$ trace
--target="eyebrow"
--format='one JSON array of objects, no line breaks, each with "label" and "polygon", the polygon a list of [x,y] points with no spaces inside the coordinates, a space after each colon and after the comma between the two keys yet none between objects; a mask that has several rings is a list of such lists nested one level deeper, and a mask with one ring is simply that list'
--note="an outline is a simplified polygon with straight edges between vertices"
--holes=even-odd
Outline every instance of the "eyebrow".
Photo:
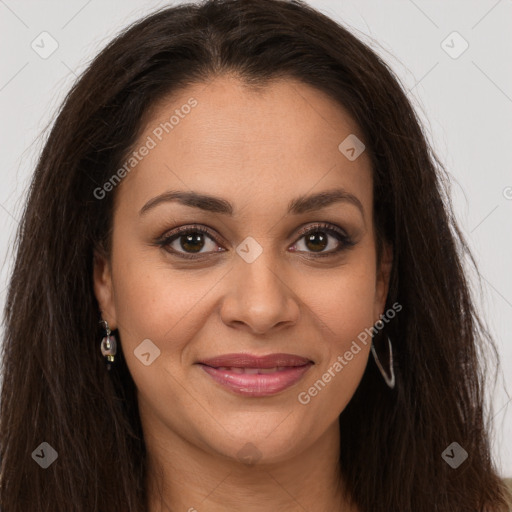
[{"label": "eyebrow", "polygon": [[[207,212],[233,216],[233,206],[226,200],[222,198],[203,194],[191,191],[168,191],[149,200],[140,210],[139,215],[143,215],[160,204],[175,201],[186,206],[198,208]],[[302,195],[290,201],[288,205],[287,213],[297,215],[313,211],[317,211],[336,203],[345,202],[352,204],[359,209],[364,219],[364,208],[361,202],[356,196],[341,188],[337,188],[309,195]]]}]

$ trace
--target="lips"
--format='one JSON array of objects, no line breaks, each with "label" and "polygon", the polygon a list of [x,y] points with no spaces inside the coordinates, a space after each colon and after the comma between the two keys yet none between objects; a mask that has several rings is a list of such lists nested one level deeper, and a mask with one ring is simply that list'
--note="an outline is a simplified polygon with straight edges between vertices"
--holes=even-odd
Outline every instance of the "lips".
[{"label": "lips", "polygon": [[250,354],[237,353],[218,356],[213,358],[198,361],[202,364],[215,368],[220,368],[265,369],[303,366],[313,361],[297,355],[281,353],[271,354],[264,356],[254,356]]},{"label": "lips", "polygon": [[249,354],[229,354],[205,360],[199,362],[203,370],[216,382],[228,390],[237,394],[252,397],[264,397],[278,393],[290,387],[299,381],[314,363],[309,359],[294,355],[281,353],[264,356],[253,356]]},{"label": "lips", "polygon": [[293,367],[283,366],[268,368],[244,367],[212,367],[218,370],[231,372],[239,374],[268,374],[284,370]]}]

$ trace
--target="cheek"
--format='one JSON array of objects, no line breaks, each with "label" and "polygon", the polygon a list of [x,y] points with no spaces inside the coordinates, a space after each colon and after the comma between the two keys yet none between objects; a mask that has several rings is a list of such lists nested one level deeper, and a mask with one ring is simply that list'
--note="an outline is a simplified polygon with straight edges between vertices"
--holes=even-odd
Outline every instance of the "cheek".
[{"label": "cheek", "polygon": [[[308,297],[308,304],[318,321],[322,335],[321,343],[324,353],[318,372],[307,384],[316,387],[312,392],[312,396],[317,393],[322,395],[317,402],[318,407],[336,403],[335,409],[340,412],[353,395],[365,370],[370,350],[371,340],[371,328],[374,324],[375,273],[370,270],[374,268],[374,261],[370,254],[366,257],[362,254],[355,264],[344,266],[337,272],[316,281]],[[325,392],[322,383],[315,385],[319,377],[325,385]]]},{"label": "cheek", "polygon": [[[338,284],[327,289],[325,294],[318,297],[315,314],[328,324],[328,328],[322,329],[323,335],[321,340],[322,358],[317,367],[297,392],[297,400],[300,405],[304,424],[310,424],[311,433],[319,431],[327,425],[334,423],[350,401],[359,385],[367,365],[371,343],[370,328],[373,324],[372,315],[372,288],[369,284],[363,285],[364,279],[359,275],[343,276]],[[323,419],[319,423],[318,418]]]},{"label": "cheek", "polygon": [[369,278],[359,275],[343,276],[335,286],[332,285],[319,295],[316,301],[314,314],[326,325],[322,330],[322,359],[316,370],[298,390],[297,399],[308,418],[323,418],[324,423],[333,423],[350,401],[359,385],[367,365],[371,343],[371,328],[373,324],[373,287],[367,282]]},{"label": "cheek", "polygon": [[189,273],[170,270],[139,258],[136,265],[126,265],[117,275],[118,279],[114,283],[116,293],[115,304],[121,332],[126,331],[123,341],[130,345],[139,343],[146,338],[157,340],[161,343],[165,340],[173,339],[173,346],[164,349],[179,348],[180,340],[187,340],[187,333],[192,335],[191,324],[197,331],[201,322],[201,305],[205,302],[209,291],[220,277],[211,273]]},{"label": "cheek", "polygon": [[[181,400],[189,398],[188,393],[181,393],[184,380],[183,370],[181,366],[183,353],[208,316],[205,310],[207,293],[219,278],[206,273],[199,273],[195,276],[185,272],[174,271],[139,256],[130,261],[128,257],[118,258],[118,271],[115,275],[114,283],[116,296],[115,301],[121,343],[126,363],[139,392],[146,401],[152,402],[156,411],[165,402],[166,408],[185,407]],[[149,353],[149,364],[145,365],[143,353]]]},{"label": "cheek", "polygon": [[375,283],[374,261],[371,255],[366,256],[361,253],[359,257],[349,265],[341,267],[335,272],[326,273],[322,278],[316,277],[308,295],[307,303],[325,326],[325,331],[337,344],[344,345],[352,339],[356,338],[358,334],[366,328],[371,327],[374,321]]}]

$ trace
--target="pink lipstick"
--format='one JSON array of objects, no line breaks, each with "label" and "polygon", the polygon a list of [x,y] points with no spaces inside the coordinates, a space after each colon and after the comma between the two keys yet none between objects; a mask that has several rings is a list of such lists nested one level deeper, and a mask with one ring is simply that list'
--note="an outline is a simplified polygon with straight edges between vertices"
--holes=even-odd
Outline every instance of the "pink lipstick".
[{"label": "pink lipstick", "polygon": [[217,382],[228,389],[238,394],[251,397],[262,397],[272,395],[284,390],[298,382],[307,371],[314,363],[309,359],[296,355],[280,353],[263,356],[254,356],[250,354],[239,353],[241,354],[228,354],[199,361],[203,369]]}]

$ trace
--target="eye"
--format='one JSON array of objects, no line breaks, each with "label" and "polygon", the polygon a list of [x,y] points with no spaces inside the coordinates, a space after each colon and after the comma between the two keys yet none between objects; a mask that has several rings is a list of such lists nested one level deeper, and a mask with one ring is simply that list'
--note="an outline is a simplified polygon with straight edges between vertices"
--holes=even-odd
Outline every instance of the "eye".
[{"label": "eye", "polygon": [[[333,225],[322,223],[300,230],[299,234],[302,235],[296,243],[294,247],[302,245],[306,248],[305,252],[312,251],[312,256],[317,257],[333,256],[344,250],[355,245],[352,239],[343,231]],[[330,250],[323,251],[330,246]],[[329,238],[334,239],[334,241],[330,241]],[[298,249],[302,252],[304,249]],[[296,247],[292,250],[296,251]]]},{"label": "eye", "polygon": [[[205,245],[205,238],[207,238],[212,242],[214,247],[218,246],[213,236],[208,229],[198,225],[181,227],[156,242],[156,243],[170,252],[184,258],[194,259],[203,255],[202,249]],[[214,252],[222,252],[217,249],[204,250],[205,253]]]},{"label": "eye", "polygon": [[[191,259],[196,259],[213,252],[222,252],[226,250],[219,246],[210,230],[200,225],[194,225],[180,227],[156,241],[156,245],[163,247],[167,251],[182,258]],[[302,229],[299,233],[300,237],[292,248],[292,252],[305,252],[310,254],[314,257],[334,256],[344,250],[355,245],[351,238],[341,229],[333,225],[322,223]],[[208,238],[212,246],[208,251],[207,242]],[[302,244],[305,249],[296,249]],[[330,250],[325,251],[331,245]],[[206,247],[205,251],[201,250]]]}]

